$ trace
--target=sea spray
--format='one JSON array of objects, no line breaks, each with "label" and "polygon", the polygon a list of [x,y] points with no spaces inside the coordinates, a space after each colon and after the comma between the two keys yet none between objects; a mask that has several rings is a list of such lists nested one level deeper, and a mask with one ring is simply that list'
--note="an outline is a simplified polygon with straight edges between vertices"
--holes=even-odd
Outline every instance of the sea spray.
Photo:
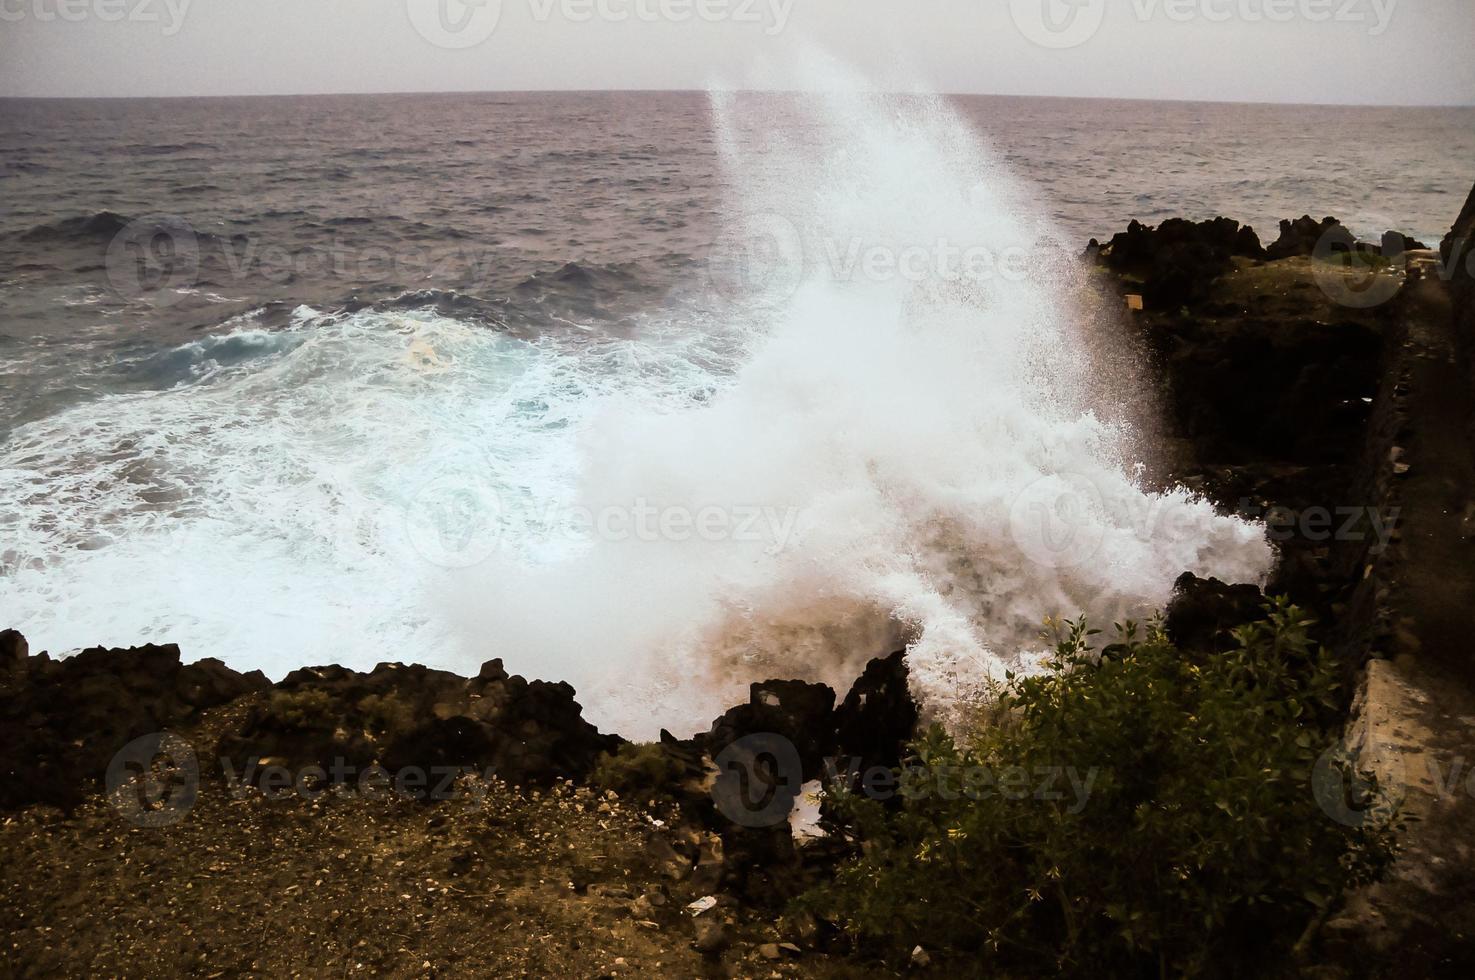
[{"label": "sea spray", "polygon": [[526,676],[572,681],[592,721],[632,737],[703,728],[757,677],[799,676],[846,686],[869,658],[907,644],[917,691],[937,715],[1037,648],[1042,617],[1086,611],[1099,621],[1160,607],[1182,570],[1245,582],[1263,579],[1273,559],[1261,528],[1219,515],[1185,492],[1147,493],[1136,464],[1147,455],[1129,359],[1084,304],[1089,296],[1041,211],[940,98],[791,97],[776,114],[742,96],[717,102],[732,199],[712,253],[681,291],[619,327],[550,316],[542,331],[510,330],[421,311],[299,309],[286,330],[241,324],[132,364],[151,388],[103,397],[19,427],[0,449],[0,612],[41,650],[157,641],[279,676],[300,664],[417,661],[469,671],[495,655]]},{"label": "sea spray", "polygon": [[[915,691],[939,718],[1038,648],[1043,616],[1084,612],[1101,622],[1158,608],[1183,570],[1239,581],[1263,579],[1273,559],[1261,528],[1230,518],[1182,491],[1151,493],[1142,487],[1129,412],[1131,377],[1101,378],[1088,323],[1074,305],[1084,290],[1037,209],[940,98],[825,95],[795,100],[789,131],[764,130],[769,117],[744,119],[741,97],[717,100],[718,124],[737,197],[711,257],[712,298],[750,352],[733,378],[698,405],[603,403],[580,437],[576,498],[591,512],[643,499],[680,512],[759,506],[798,516],[784,539],[599,539],[563,560],[530,565],[504,554],[446,582],[458,633],[495,637],[520,664],[574,679],[592,715],[634,737],[703,726],[756,678],[782,675],[847,685],[871,658],[907,643]],[[986,253],[999,261],[963,267],[934,259]]]}]

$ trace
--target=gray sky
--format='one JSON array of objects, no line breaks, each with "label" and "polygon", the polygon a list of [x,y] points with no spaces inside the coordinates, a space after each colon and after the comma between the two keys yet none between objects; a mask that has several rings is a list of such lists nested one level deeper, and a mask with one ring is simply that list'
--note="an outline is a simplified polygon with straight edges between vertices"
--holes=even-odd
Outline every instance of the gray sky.
[{"label": "gray sky", "polygon": [[937,90],[952,92],[1254,101],[1475,105],[1475,0],[469,0],[334,0],[0,0],[0,95],[55,96],[249,94],[520,89],[705,88],[715,80],[748,87],[768,87],[755,64],[783,64],[806,44],[818,45],[881,81],[899,65]]}]

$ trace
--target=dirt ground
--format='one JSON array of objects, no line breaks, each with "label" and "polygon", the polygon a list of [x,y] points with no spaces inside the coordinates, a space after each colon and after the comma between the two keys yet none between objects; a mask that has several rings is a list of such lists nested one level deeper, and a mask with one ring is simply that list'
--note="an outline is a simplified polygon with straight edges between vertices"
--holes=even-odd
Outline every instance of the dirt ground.
[{"label": "dirt ground", "polygon": [[[7,816],[0,828],[0,932],[5,945],[0,974],[19,977],[189,976],[214,978],[256,976],[309,977],[395,976],[492,977],[854,977],[884,974],[810,950],[775,948],[784,939],[775,920],[722,903],[700,917],[724,922],[730,946],[713,956],[692,948],[697,921],[684,907],[700,897],[692,882],[668,874],[650,840],[663,832],[648,809],[565,784],[544,792],[466,783],[466,797],[427,805],[388,793],[307,800],[292,792],[280,799],[206,775],[194,806],[172,827],[135,827],[100,793],[70,815],[42,807]],[[202,727],[180,733],[196,746],[209,745],[221,712],[244,710],[236,703],[206,716]]]}]

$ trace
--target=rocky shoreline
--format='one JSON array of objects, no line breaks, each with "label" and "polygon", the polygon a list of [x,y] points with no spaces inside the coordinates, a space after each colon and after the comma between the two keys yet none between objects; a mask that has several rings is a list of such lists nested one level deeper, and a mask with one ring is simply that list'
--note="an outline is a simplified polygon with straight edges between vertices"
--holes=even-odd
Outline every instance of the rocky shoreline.
[{"label": "rocky shoreline", "polygon": [[[188,664],[174,645],[34,656],[19,632],[0,632],[0,840],[10,858],[3,879],[9,974],[133,973],[160,955],[153,972],[208,976],[339,973],[823,976],[892,975],[897,967],[860,958],[833,925],[788,904],[848,857],[846,842],[802,832],[806,784],[859,781],[902,765],[919,722],[902,652],[872,661],[848,692],[785,678],[760,681],[706,731],[639,747],[587,723],[570,685],[517,677],[490,659],[475,677],[386,661],[367,673],[334,666],[301,668],[276,683],[210,659]],[[1266,592],[1284,594],[1316,614],[1346,676],[1353,735],[1382,727],[1404,761],[1469,751],[1459,712],[1475,685],[1464,643],[1475,598],[1469,472],[1475,435],[1475,278],[1469,264],[1475,193],[1438,254],[1392,230],[1379,245],[1356,242],[1334,219],[1284,221],[1270,245],[1232,219],[1131,227],[1085,254],[1103,305],[1145,351],[1164,417],[1157,481],[1192,487],[1224,510],[1268,521],[1282,558]],[[1285,972],[1329,976],[1464,975],[1475,963],[1475,927],[1449,908],[1475,897],[1475,860],[1464,843],[1475,798],[1404,778],[1409,808],[1421,815],[1392,874],[1312,924]],[[1217,650],[1229,628],[1261,616],[1261,590],[1183,576],[1166,617],[1167,635],[1183,649]],[[907,970],[949,975],[955,968],[919,948]],[[80,950],[65,939],[88,917],[99,938]],[[1388,773],[1388,756],[1361,739],[1367,764]],[[1424,712],[1421,737],[1404,716]]]}]

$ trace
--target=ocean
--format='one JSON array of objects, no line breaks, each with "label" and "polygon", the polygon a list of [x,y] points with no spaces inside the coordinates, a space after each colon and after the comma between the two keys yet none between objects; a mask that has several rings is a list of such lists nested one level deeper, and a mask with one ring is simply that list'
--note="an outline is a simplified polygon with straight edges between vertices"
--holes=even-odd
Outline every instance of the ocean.
[{"label": "ocean", "polygon": [[[917,686],[940,714],[1033,654],[1044,614],[1140,615],[1161,603],[1183,569],[1256,581],[1274,561],[1262,531],[1182,492],[1146,489],[1151,423],[1132,394],[1138,366],[1104,312],[1093,308],[1068,257],[1136,220],[1231,215],[1273,240],[1278,218],[1332,214],[1365,237],[1393,228],[1436,245],[1469,191],[1475,111],[960,97],[667,93],[532,93],[165,100],[0,100],[0,619],[51,652],[154,641],[278,676],[301,664],[415,661],[467,671],[494,655],[527,676],[573,681],[592,719],[632,737],[703,726],[758,676],[802,676],[844,685],[870,657],[907,643]],[[1085,502],[1086,516],[1053,534],[1050,513],[1063,496]]]}]

